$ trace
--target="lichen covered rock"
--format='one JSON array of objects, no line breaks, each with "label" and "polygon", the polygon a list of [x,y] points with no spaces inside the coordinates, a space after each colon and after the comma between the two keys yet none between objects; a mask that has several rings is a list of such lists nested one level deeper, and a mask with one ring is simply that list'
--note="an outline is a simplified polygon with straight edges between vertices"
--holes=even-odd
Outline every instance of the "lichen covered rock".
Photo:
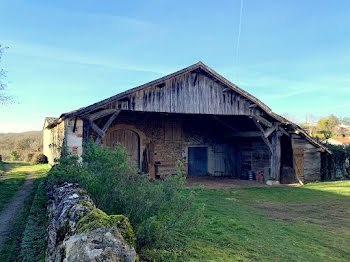
[{"label": "lichen covered rock", "polygon": [[95,206],[93,202],[86,192],[78,184],[66,183],[62,185],[50,188],[48,193],[49,197],[48,211],[49,215],[48,238],[48,244],[46,254],[46,261],[118,261],[136,261],[137,258],[134,246],[134,240],[132,228],[127,218],[122,215],[115,215],[109,216]]}]

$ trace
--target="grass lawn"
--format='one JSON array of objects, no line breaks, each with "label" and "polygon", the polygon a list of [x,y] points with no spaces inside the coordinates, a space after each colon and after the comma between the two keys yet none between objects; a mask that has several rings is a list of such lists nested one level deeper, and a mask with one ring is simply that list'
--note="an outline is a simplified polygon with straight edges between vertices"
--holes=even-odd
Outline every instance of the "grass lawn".
[{"label": "grass lawn", "polygon": [[2,176],[5,171],[5,166],[4,162],[0,161],[0,178]]},{"label": "grass lawn", "polygon": [[[25,170],[33,172],[34,176],[34,179],[31,191],[25,202],[24,207],[19,212],[13,222],[12,231],[6,242],[4,244],[0,251],[0,261],[44,261],[46,246],[46,229],[47,225],[46,206],[46,188],[45,184],[47,173],[49,169],[48,165],[33,165],[23,163],[21,168],[26,168]],[[12,165],[13,169],[9,172],[15,181],[18,175],[22,180],[22,175],[23,169],[19,169],[17,165]],[[0,183],[0,191],[1,189],[1,182]]]},{"label": "grass lawn", "polygon": [[26,174],[25,170],[30,166],[29,164],[18,162],[14,162],[12,163],[6,163],[7,166],[10,170],[7,174],[1,182],[0,180],[0,212],[8,202],[23,184],[25,180]]},{"label": "grass lawn", "polygon": [[196,205],[206,204],[204,222],[196,232],[191,232],[182,240],[186,242],[186,261],[350,261],[350,181],[342,181],[340,182],[312,183],[302,187],[240,188],[242,189],[212,190],[206,189],[197,196]]}]

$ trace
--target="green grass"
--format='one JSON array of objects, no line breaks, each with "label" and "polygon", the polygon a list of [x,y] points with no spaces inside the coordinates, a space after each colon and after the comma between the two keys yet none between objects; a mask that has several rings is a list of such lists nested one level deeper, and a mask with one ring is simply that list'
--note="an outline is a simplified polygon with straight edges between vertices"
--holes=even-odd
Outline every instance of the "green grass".
[{"label": "green grass", "polygon": [[224,190],[203,190],[196,200],[196,205],[206,204],[203,221],[198,230],[191,232],[181,240],[183,247],[171,252],[171,256],[159,251],[144,251],[159,261],[260,261],[349,261],[350,255],[350,180],[340,182],[314,183],[301,187],[294,188],[292,187],[248,188]]},{"label": "green grass", "polygon": [[10,170],[4,178],[4,180],[0,181],[0,212],[4,207],[23,184],[25,180],[26,174],[25,170],[31,165],[29,164],[17,162],[12,162],[14,163],[6,163],[6,164]]},{"label": "green grass", "polygon": [[46,206],[47,199],[46,198],[46,188],[45,184],[47,173],[49,169],[48,165],[39,165],[31,166],[27,165],[28,170],[34,172],[34,182],[30,194],[27,198],[23,207],[19,212],[13,222],[11,234],[0,251],[0,261],[44,261],[45,257],[46,243],[46,229],[47,225]]},{"label": "green grass", "polygon": [[[231,189],[225,190],[211,190],[205,189],[196,196],[195,205],[205,204],[204,219],[197,229],[180,238],[178,247],[168,251],[154,250],[144,250],[142,256],[150,257],[157,261],[308,261],[350,261],[350,181],[338,181],[340,182],[311,183],[301,187],[270,187]],[[32,192],[24,207],[14,222],[15,228],[5,246],[0,252],[0,261],[44,261],[46,242],[46,229],[47,225],[46,210],[46,190],[44,182],[48,167],[43,165],[25,167],[31,168],[36,175]],[[10,174],[21,177],[21,167],[13,165]]]},{"label": "green grass", "polygon": [[0,161],[0,177],[4,174],[5,170],[5,166],[4,162]]}]

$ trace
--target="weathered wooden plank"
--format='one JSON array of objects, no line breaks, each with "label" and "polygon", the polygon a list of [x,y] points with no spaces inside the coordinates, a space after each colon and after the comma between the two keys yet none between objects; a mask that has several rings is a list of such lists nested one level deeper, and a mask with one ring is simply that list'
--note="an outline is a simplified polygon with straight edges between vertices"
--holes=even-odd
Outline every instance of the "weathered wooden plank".
[{"label": "weathered wooden plank", "polygon": [[[131,110],[151,112],[191,113],[225,115],[251,115],[252,109],[248,106],[252,103],[234,91],[224,92],[227,87],[215,81],[211,78],[198,72],[192,72],[167,80],[161,85],[148,87],[130,94],[128,98],[129,103],[128,106]],[[259,108],[253,108],[260,116],[261,113]]]},{"label": "weathered wooden plank", "polygon": [[95,120],[103,117],[113,113],[117,111],[114,109],[106,109],[90,115],[87,115],[87,116],[91,121],[95,121]]},{"label": "weathered wooden plank", "polygon": [[271,164],[271,178],[277,181],[281,180],[280,179],[280,175],[281,157],[281,146],[280,135],[279,131],[274,131],[272,135],[272,144],[271,142],[272,147]]}]

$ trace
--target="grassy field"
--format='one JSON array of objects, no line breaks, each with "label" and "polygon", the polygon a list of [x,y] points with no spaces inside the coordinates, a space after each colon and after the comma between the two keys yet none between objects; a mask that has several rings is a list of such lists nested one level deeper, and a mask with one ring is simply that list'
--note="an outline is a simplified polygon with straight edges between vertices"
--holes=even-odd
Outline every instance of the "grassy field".
[{"label": "grassy field", "polygon": [[29,165],[29,164],[18,162],[14,163],[6,163],[7,166],[10,170],[7,174],[1,182],[0,180],[0,212],[8,202],[23,184],[25,180],[26,174],[26,169]]},{"label": "grassy field", "polygon": [[[45,182],[49,166],[47,165],[33,165],[22,163],[18,163],[14,164],[10,164],[12,170],[10,171],[8,179],[0,182],[0,195],[2,194],[1,190],[8,191],[4,185],[11,185],[13,190],[15,190],[15,185],[22,185],[24,180],[23,171],[31,171],[34,175],[34,182],[29,196],[26,200],[23,207],[19,212],[13,222],[11,234],[3,246],[0,251],[0,261],[44,261],[46,246],[46,229],[47,225],[46,208],[46,189]],[[0,202],[2,206],[8,201],[4,201],[1,197]],[[6,193],[7,199],[12,194]],[[7,180],[13,181],[10,184]],[[12,195],[16,192],[14,191]]]},{"label": "grassy field", "polygon": [[[196,231],[190,232],[180,240],[184,244],[182,248],[175,250],[169,254],[156,250],[145,252],[150,256],[159,261],[327,261],[350,261],[350,181],[338,181],[340,182],[312,183],[302,187],[277,187],[241,188],[214,190],[204,189],[196,198],[195,205],[205,204],[204,220]],[[29,166],[24,164],[20,166],[13,166],[7,180],[20,180],[15,183],[6,181],[0,182],[0,193],[8,199],[11,191],[1,184],[6,183],[14,190],[24,178],[23,171],[29,169],[35,173],[35,179],[31,194],[14,222],[14,230],[6,244],[0,252],[0,261],[14,261],[21,260],[26,257],[38,261],[43,261],[46,246],[45,241],[47,223],[46,218],[46,189],[44,183],[48,168],[46,165]],[[2,197],[0,203],[5,202]],[[4,194],[3,189],[8,192]]]},{"label": "grassy field", "polygon": [[248,188],[225,190],[205,190],[197,197],[196,205],[206,204],[204,222],[196,232],[191,232],[182,240],[186,242],[186,261],[350,261],[350,181],[339,182],[314,183],[301,187]]},{"label": "grassy field", "polygon": [[4,174],[5,170],[5,166],[4,162],[0,161],[0,177]]}]

